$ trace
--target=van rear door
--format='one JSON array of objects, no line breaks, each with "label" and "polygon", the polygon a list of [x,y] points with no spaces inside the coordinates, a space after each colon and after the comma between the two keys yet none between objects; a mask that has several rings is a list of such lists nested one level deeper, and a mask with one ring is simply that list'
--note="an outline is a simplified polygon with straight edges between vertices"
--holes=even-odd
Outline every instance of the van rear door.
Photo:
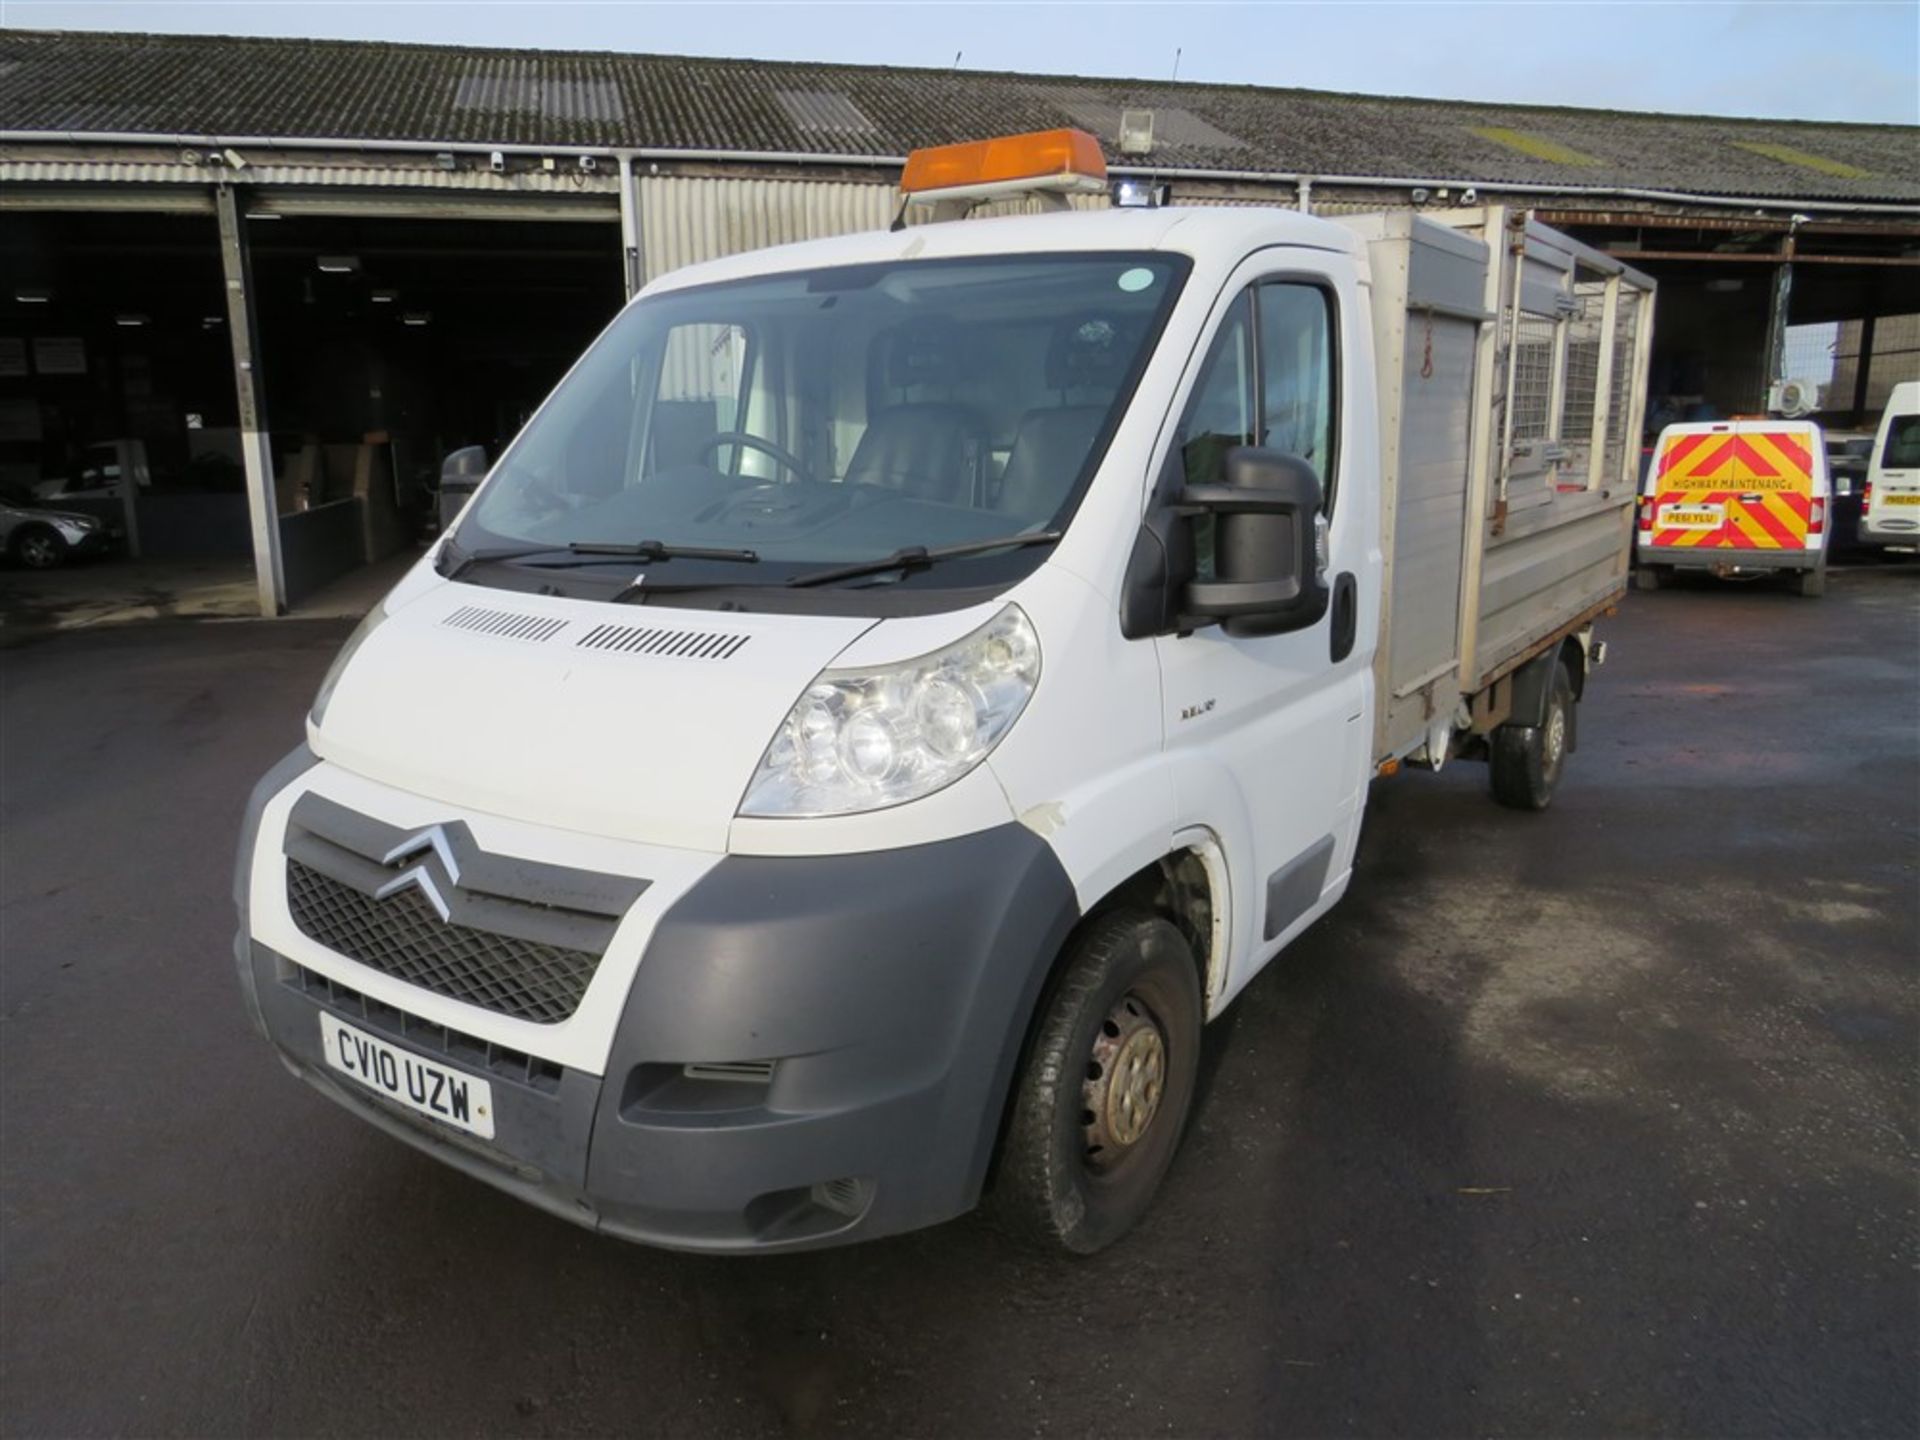
[{"label": "van rear door", "polygon": [[1818,551],[1824,527],[1827,489],[1818,428],[1806,422],[1751,420],[1668,427],[1647,486],[1653,514],[1649,548],[1694,551]]}]

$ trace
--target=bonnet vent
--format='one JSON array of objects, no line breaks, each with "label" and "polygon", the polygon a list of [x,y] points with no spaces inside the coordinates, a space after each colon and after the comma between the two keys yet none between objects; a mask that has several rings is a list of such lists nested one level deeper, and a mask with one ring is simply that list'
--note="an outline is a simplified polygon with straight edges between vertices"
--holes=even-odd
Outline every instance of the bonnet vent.
[{"label": "bonnet vent", "polygon": [[744,646],[750,635],[737,633],[710,632],[600,624],[576,641],[578,647],[613,652],[689,659],[720,660],[730,659]]},{"label": "bonnet vent", "polygon": [[540,642],[548,641],[568,624],[568,620],[491,609],[478,606],[465,606],[448,615],[441,623],[445,626],[503,638]]}]

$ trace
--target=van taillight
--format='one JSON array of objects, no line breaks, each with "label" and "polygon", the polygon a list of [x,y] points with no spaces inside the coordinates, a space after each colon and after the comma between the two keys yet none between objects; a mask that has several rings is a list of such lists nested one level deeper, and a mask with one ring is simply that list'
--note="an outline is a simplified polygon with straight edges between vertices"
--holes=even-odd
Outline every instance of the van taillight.
[{"label": "van taillight", "polygon": [[1863,485],[1861,492],[1861,509],[1864,511],[1871,506],[1873,489],[1871,481],[1867,481]]},{"label": "van taillight", "polygon": [[1641,532],[1649,532],[1653,529],[1654,511],[1654,501],[1652,496],[1641,496],[1638,520],[1638,527]]},{"label": "van taillight", "polygon": [[1809,516],[1809,534],[1816,535],[1823,533],[1824,527],[1826,506],[1824,500],[1815,499],[1810,503]]}]

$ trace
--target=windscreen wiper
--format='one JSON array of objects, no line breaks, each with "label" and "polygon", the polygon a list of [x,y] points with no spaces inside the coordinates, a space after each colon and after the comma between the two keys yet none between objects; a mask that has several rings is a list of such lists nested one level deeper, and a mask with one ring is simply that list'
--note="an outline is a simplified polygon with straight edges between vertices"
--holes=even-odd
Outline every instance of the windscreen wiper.
[{"label": "windscreen wiper", "polygon": [[1008,548],[1020,548],[1057,542],[1063,537],[1064,531],[1048,530],[934,547],[914,546],[903,547],[884,557],[798,574],[785,583],[790,586],[810,586],[896,570],[907,571],[924,568],[943,559],[960,557]]},{"label": "windscreen wiper", "polygon": [[573,542],[567,548],[574,556],[611,557],[651,560],[682,558],[752,563],[758,562],[759,556],[754,550],[739,548],[684,546],[650,539],[634,542]]},{"label": "windscreen wiper", "polygon": [[564,548],[556,545],[533,545],[498,547],[464,551],[456,544],[449,544],[439,558],[443,561],[456,552],[458,556],[449,567],[440,571],[442,578],[450,580],[456,579],[476,565],[489,562],[510,560],[539,555],[562,553]]},{"label": "windscreen wiper", "polygon": [[540,562],[539,568],[563,569],[619,563],[685,558],[752,563],[759,560],[756,551],[671,545],[655,539],[635,542],[572,542],[566,545],[533,545],[482,549],[461,554],[451,567],[441,573],[445,579],[455,579],[478,563],[518,560],[550,555],[557,558]]}]

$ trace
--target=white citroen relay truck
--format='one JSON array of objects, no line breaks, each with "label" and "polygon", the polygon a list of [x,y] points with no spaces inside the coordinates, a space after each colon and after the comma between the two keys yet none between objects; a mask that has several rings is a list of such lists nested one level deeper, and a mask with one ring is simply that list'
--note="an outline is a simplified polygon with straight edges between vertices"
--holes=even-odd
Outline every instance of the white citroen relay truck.
[{"label": "white citroen relay truck", "polygon": [[[661,276],[620,314],[495,465],[451,531],[354,633],[317,694],[304,742],[257,787],[239,851],[237,962],[249,1012],[291,1070],[370,1123],[550,1212],[633,1241],[722,1252],[848,1242],[942,1221],[989,1197],[1011,1225],[1080,1253],[1115,1240],[1149,1204],[1187,1121],[1203,1025],[1346,890],[1370,780],[1402,764],[1488,759],[1497,799],[1544,807],[1574,743],[1575,703],[1601,653],[1590,627],[1624,589],[1651,296],[1645,279],[1525,218],[1497,210],[1324,221],[1280,210],[1161,208],[916,225],[739,256]],[[1045,194],[1102,183],[1097,147],[1069,132],[937,155],[907,180],[944,211],[1019,188]]]}]

